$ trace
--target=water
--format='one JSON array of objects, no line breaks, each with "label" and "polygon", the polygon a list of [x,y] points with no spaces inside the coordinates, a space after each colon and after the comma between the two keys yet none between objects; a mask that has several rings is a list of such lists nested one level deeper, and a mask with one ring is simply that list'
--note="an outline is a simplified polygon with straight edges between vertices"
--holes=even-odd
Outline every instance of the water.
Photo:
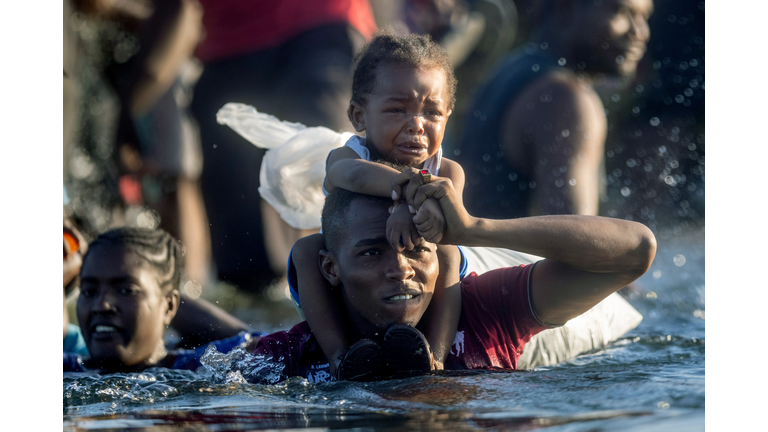
[{"label": "water", "polygon": [[[345,430],[452,430],[647,431],[655,430],[704,431],[705,328],[704,229],[659,231],[659,250],[651,270],[638,281],[640,286],[628,299],[645,316],[641,325],[604,350],[558,365],[529,371],[503,372],[470,371],[445,373],[372,383],[343,382],[314,384],[299,377],[274,385],[244,384],[242,376],[223,366],[205,373],[151,369],[139,374],[116,374],[108,375],[64,374],[64,430],[109,430],[136,428],[158,431],[197,430],[225,431],[306,428]],[[217,362],[238,361],[237,354]]]}]

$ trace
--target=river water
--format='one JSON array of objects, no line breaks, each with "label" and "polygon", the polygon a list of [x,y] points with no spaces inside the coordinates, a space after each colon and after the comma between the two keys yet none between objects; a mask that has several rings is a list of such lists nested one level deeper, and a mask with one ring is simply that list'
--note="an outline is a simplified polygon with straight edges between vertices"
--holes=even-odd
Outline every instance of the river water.
[{"label": "river water", "polygon": [[458,430],[649,431],[653,430],[704,431],[705,391],[705,320],[704,229],[673,229],[657,232],[659,249],[652,268],[639,280],[639,288],[627,296],[629,301],[645,317],[640,325],[606,349],[554,366],[527,371],[503,372],[474,371],[446,373],[372,383],[341,382],[316,384],[297,377],[276,385],[245,384],[241,376],[222,369],[199,373],[154,368],[139,374],[65,374],[63,382],[63,430],[109,430],[128,429],[162,431],[195,430],[231,431],[306,428],[321,430]]}]

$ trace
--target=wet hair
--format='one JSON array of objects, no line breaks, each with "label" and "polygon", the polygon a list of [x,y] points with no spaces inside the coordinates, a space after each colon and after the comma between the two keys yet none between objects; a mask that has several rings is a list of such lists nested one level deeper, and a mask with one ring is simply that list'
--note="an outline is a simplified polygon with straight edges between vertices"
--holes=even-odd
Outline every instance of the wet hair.
[{"label": "wet hair", "polygon": [[407,34],[398,34],[389,29],[385,29],[375,33],[371,41],[365,45],[355,58],[357,65],[353,74],[352,95],[351,100],[364,105],[367,101],[367,96],[372,93],[376,83],[377,69],[384,65],[396,65],[410,66],[414,68],[440,68],[444,70],[449,98],[449,109],[454,109],[457,82],[451,60],[444,48],[434,42],[429,35]]},{"label": "wet hair", "polygon": [[106,232],[100,235],[89,244],[87,253],[83,258],[83,264],[99,246],[110,245],[121,245],[135,254],[156,273],[161,290],[166,291],[179,290],[183,268],[182,248],[179,242],[167,232],[161,229],[155,229],[135,227],[120,227]]},{"label": "wet hair", "polygon": [[[362,194],[337,187],[330,192],[326,198],[324,206],[322,210],[322,228],[326,249],[333,254],[337,253],[338,248],[341,243],[349,224],[348,220],[349,218],[348,211],[353,201],[357,199],[363,199],[381,205],[383,209],[388,209],[393,203],[392,199],[383,197]],[[385,160],[375,160],[374,162],[383,164],[402,172],[410,167],[409,166]]]},{"label": "wet hair", "polygon": [[388,207],[393,203],[391,198],[380,197],[358,193],[337,187],[330,192],[326,198],[322,213],[322,230],[326,248],[331,254],[336,254],[345,237],[349,224],[349,210],[352,202],[358,199],[362,199],[368,201],[381,205],[383,211],[387,211]]}]

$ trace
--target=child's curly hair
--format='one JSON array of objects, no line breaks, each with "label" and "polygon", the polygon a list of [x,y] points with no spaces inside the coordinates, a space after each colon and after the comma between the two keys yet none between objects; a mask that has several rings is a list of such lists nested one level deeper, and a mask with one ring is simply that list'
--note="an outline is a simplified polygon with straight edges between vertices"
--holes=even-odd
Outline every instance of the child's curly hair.
[{"label": "child's curly hair", "polygon": [[447,90],[449,95],[449,109],[454,109],[457,80],[455,76],[452,63],[446,51],[438,44],[433,41],[429,35],[407,34],[398,34],[386,28],[374,34],[370,42],[365,45],[355,58],[358,63],[354,71],[351,100],[364,105],[367,101],[367,96],[372,93],[376,80],[376,71],[379,66],[387,64],[398,64],[407,65],[417,68],[440,68],[444,70],[446,75]]}]

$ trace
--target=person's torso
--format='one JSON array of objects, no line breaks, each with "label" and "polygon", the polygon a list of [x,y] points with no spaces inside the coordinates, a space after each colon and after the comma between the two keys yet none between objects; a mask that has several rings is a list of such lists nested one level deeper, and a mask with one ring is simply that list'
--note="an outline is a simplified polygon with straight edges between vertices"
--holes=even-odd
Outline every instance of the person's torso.
[{"label": "person's torso", "polygon": [[545,55],[541,51],[521,49],[512,53],[499,64],[490,78],[477,92],[472,106],[465,118],[459,146],[454,153],[455,159],[463,168],[466,176],[466,182],[464,192],[464,204],[472,216],[491,218],[514,218],[528,216],[531,196],[531,189],[536,187],[529,177],[510,165],[502,148],[502,122],[508,108],[521,93],[536,80],[557,69],[562,69],[555,60]]}]

